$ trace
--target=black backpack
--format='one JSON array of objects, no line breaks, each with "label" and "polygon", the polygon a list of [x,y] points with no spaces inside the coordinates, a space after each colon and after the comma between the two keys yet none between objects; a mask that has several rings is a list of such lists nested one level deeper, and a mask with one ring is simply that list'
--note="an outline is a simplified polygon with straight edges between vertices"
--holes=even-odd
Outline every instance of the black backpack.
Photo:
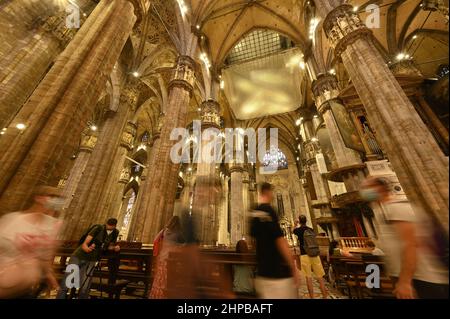
[{"label": "black backpack", "polygon": [[[99,226],[103,226],[104,225],[96,224],[88,228],[88,229],[81,237],[79,241],[79,245],[82,245],[91,231],[95,228]],[[96,232],[95,236],[92,236],[95,238],[101,230],[101,228],[98,229],[100,230]]]},{"label": "black backpack", "polygon": [[312,229],[308,228],[303,232],[304,245],[303,245],[308,256],[311,257],[315,257],[320,255],[320,250],[317,241],[315,232]]}]

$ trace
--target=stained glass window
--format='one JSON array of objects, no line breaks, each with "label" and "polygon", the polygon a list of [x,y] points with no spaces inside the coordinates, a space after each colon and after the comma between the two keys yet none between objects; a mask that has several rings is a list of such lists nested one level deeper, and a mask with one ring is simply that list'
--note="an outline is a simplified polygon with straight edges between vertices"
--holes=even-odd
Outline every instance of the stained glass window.
[{"label": "stained glass window", "polygon": [[284,153],[279,149],[273,149],[273,148],[264,155],[263,164],[264,167],[268,167],[280,169],[286,169],[288,168],[288,164],[287,159]]},{"label": "stained glass window", "polygon": [[131,194],[127,204],[126,213],[124,217],[122,228],[122,229],[124,232],[127,228],[131,219],[131,215],[133,207],[136,197],[136,193],[133,191]]}]

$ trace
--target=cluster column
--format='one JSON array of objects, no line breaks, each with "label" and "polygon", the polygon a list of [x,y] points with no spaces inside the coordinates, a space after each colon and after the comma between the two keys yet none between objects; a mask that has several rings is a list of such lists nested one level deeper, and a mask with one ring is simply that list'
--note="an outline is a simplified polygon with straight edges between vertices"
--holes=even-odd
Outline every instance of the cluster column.
[{"label": "cluster column", "polygon": [[230,243],[232,246],[236,244],[242,238],[245,233],[244,224],[244,214],[245,210],[243,192],[243,181],[244,169],[242,164],[232,163],[230,169],[229,168],[231,181],[230,200],[231,209],[230,214],[231,231],[230,236]]},{"label": "cluster column", "polygon": [[[219,154],[212,154],[206,152],[211,151],[204,147],[200,148],[199,162],[197,165],[197,170],[192,212],[194,217],[198,223],[198,239],[205,245],[214,245],[218,242],[219,220],[218,216],[219,208],[219,197],[220,181],[216,169],[217,164],[215,160]],[[220,107],[219,103],[213,100],[209,100],[202,103],[201,108],[202,132],[207,129],[215,129],[216,134],[209,137],[209,140],[202,140],[203,146],[219,138],[220,130]],[[209,162],[211,155],[215,155],[214,162]]]},{"label": "cluster column", "polygon": [[0,211],[5,212],[23,209],[28,203],[37,184],[57,185],[78,142],[78,138],[87,121],[91,116],[98,99],[131,31],[136,19],[133,3],[126,0],[116,0],[110,1],[102,0],[97,6],[65,50],[59,55],[51,69],[19,112],[11,122],[12,127],[20,123],[25,130],[7,130],[0,140],[0,193]]},{"label": "cluster column", "polygon": [[448,232],[448,202],[449,198],[448,159],[445,158],[431,134],[419,117],[416,111],[374,44],[372,33],[360,19],[350,4],[343,4],[337,0],[326,0],[318,3],[317,9],[324,19],[323,28],[337,58],[341,59],[374,127],[378,134],[381,145],[386,152],[410,201],[417,210],[432,215],[437,218]]},{"label": "cluster column", "polygon": [[150,192],[141,198],[141,202],[149,208],[144,213],[143,219],[137,221],[135,231],[135,238],[139,241],[146,243],[150,243],[172,215],[176,193],[177,182],[180,164],[173,162],[170,155],[172,146],[177,142],[170,139],[171,132],[175,128],[184,128],[186,124],[187,111],[193,88],[195,62],[190,56],[179,56],[177,62],[173,78],[169,84],[168,103],[161,130],[161,136],[158,147],[155,150],[155,163],[154,167],[150,167],[148,177],[151,183]]}]

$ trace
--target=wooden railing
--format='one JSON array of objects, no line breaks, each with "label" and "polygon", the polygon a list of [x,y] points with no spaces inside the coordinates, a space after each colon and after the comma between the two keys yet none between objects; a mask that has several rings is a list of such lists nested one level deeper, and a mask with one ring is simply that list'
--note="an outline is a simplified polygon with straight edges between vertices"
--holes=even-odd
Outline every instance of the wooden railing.
[{"label": "wooden railing", "polygon": [[370,253],[371,249],[367,246],[367,242],[371,240],[369,237],[342,237],[339,239],[339,243],[341,248],[344,252],[355,253]]}]

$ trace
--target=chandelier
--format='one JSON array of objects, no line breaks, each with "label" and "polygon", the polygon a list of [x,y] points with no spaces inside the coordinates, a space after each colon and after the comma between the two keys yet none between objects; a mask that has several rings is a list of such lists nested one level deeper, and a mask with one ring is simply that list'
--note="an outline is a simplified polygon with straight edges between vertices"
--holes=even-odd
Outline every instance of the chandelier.
[{"label": "chandelier", "polygon": [[263,166],[266,167],[276,167],[279,169],[287,169],[288,165],[286,157],[283,152],[279,149],[277,149],[273,148],[265,154],[263,160]]}]

